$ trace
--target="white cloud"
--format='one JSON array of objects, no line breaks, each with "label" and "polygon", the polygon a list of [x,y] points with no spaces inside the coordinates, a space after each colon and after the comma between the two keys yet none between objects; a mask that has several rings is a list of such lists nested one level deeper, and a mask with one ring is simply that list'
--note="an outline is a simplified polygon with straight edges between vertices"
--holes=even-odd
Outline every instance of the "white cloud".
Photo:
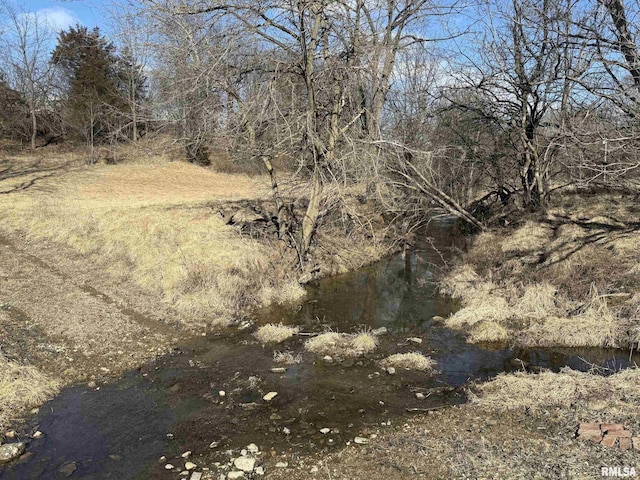
[{"label": "white cloud", "polygon": [[63,7],[53,7],[49,8],[44,8],[36,11],[35,14],[39,22],[47,25],[51,28],[57,31],[66,29],[70,26],[78,22],[78,19],[73,12]]}]

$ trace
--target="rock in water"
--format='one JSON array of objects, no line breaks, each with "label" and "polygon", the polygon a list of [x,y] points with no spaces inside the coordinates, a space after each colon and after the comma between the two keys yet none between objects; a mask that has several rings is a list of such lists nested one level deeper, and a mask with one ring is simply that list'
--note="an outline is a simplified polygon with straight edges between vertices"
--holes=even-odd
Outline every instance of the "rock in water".
[{"label": "rock in water", "polygon": [[185,465],[185,469],[189,471],[193,470],[198,466],[192,462],[186,462]]},{"label": "rock in water", "polygon": [[251,473],[254,469],[255,463],[255,459],[251,457],[239,457],[234,460],[234,465],[237,469],[247,473]]},{"label": "rock in water", "polygon": [[71,462],[62,466],[58,471],[68,477],[72,476],[75,471],[76,471],[77,467],[76,463],[75,462]]},{"label": "rock in water", "polygon": [[367,444],[369,443],[367,438],[361,437],[355,437],[354,442],[357,444]]},{"label": "rock in water", "polygon": [[0,446],[0,464],[7,463],[21,456],[24,452],[26,447],[22,441],[17,443],[11,443]]},{"label": "rock in water", "polygon": [[373,330],[372,331],[371,333],[376,336],[379,336],[387,334],[388,332],[387,328],[383,326],[383,327],[378,328]]},{"label": "rock in water", "polygon": [[228,473],[227,478],[230,480],[242,479],[245,478],[244,475],[244,473],[240,471],[232,471]]},{"label": "rock in water", "polygon": [[263,399],[268,402],[269,401],[273,400],[278,394],[277,392],[270,392],[265,395],[264,395]]},{"label": "rock in water", "polygon": [[412,337],[407,339],[408,342],[416,344],[422,344],[422,338],[416,337]]}]

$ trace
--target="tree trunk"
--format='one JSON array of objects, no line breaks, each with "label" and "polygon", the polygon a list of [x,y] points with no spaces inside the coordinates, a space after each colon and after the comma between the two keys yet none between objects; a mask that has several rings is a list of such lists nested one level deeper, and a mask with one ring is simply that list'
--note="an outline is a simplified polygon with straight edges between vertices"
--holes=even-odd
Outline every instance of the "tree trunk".
[{"label": "tree trunk", "polygon": [[319,171],[317,167],[313,172],[312,183],[312,189],[308,205],[302,224],[302,229],[300,233],[299,244],[299,253],[302,259],[304,258],[308,252],[311,244],[312,238],[316,228],[316,224],[320,211],[321,198],[323,189]]},{"label": "tree trunk", "polygon": [[37,128],[37,118],[35,106],[32,101],[30,107],[31,120],[32,124],[31,141],[31,149],[33,152],[36,148]]}]

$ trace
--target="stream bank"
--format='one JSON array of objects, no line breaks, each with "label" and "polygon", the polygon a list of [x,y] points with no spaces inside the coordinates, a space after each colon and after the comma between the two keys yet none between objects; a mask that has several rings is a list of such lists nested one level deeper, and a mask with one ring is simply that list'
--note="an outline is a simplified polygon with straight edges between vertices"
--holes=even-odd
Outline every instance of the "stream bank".
[{"label": "stream bank", "polygon": [[[506,372],[572,369],[586,371],[597,365],[608,375],[638,361],[621,350],[593,349],[519,349],[504,345],[471,345],[464,334],[448,328],[440,321],[456,311],[457,303],[439,294],[435,276],[466,239],[457,233],[455,223],[443,223],[428,232],[433,241],[419,243],[416,249],[342,276],[324,279],[309,286],[305,302],[296,309],[278,307],[255,313],[255,324],[280,323],[300,326],[303,332],[341,331],[346,332],[387,327],[376,352],[353,359],[329,362],[304,350],[306,337],[299,335],[279,345],[266,347],[257,342],[249,329],[240,332],[228,330],[179,342],[180,346],[116,380],[70,387],[44,406],[20,434],[28,442],[28,456],[2,469],[2,479],[59,478],[73,466],[72,478],[178,478],[186,462],[182,454],[190,450],[189,460],[209,479],[230,472],[229,459],[239,457],[241,450],[253,442],[259,447],[268,476],[308,474],[311,462],[320,463],[346,450],[372,451],[382,438],[395,439],[406,425],[422,421],[414,417],[431,419],[482,406],[465,405],[469,382],[484,383]],[[400,370],[390,376],[377,363],[392,353],[418,351],[436,360],[436,375]],[[290,351],[300,362],[282,368],[274,362],[274,351]],[[271,402],[263,399],[269,391],[279,393]],[[42,439],[29,438],[36,430],[45,433]],[[367,445],[353,443],[356,437],[365,438]],[[319,478],[329,478],[318,468]],[[286,461],[287,468],[275,466]],[[419,344],[407,338],[420,338]],[[286,371],[270,371],[275,367]]]}]

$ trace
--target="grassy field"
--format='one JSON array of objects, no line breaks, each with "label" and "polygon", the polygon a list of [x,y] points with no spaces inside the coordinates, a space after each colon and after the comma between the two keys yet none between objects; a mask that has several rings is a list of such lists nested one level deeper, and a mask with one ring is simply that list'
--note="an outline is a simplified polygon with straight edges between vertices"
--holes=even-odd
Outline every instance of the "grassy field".
[{"label": "grassy field", "polygon": [[[244,307],[298,299],[304,293],[293,277],[279,265],[281,258],[275,245],[243,237],[219,216],[215,207],[243,200],[262,200],[268,195],[266,178],[221,174],[181,162],[164,162],[140,164],[81,166],[71,158],[43,159],[36,165],[32,157],[12,158],[12,168],[33,173],[0,182],[0,191],[7,192],[0,203],[0,230],[10,236],[19,233],[26,243],[49,241],[92,260],[101,271],[107,273],[113,283],[133,283],[176,312],[178,321],[187,325],[208,326],[228,323],[236,318]],[[65,164],[53,174],[42,172]],[[24,189],[19,186],[29,182],[34,183]]]}]

